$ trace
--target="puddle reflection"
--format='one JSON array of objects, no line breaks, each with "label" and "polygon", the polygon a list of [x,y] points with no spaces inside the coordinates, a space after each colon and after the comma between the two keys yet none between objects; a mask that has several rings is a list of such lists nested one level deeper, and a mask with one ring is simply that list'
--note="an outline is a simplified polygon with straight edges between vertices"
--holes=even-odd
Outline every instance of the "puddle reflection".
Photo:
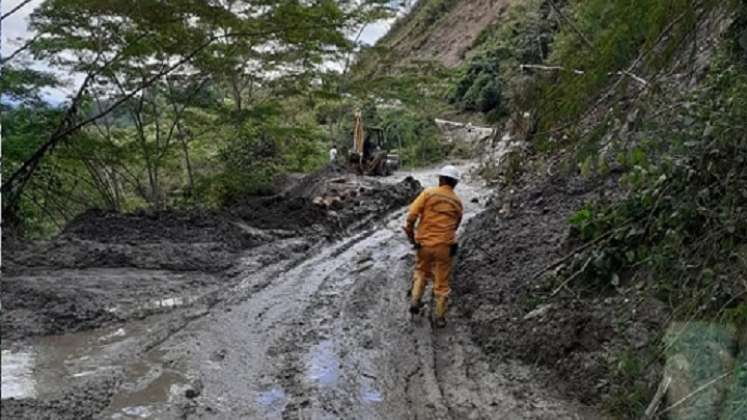
[{"label": "puddle reflection", "polygon": [[36,384],[33,376],[34,354],[29,351],[12,352],[8,350],[2,350],[1,355],[1,393],[2,399],[14,398],[18,399],[35,397],[36,393]]}]

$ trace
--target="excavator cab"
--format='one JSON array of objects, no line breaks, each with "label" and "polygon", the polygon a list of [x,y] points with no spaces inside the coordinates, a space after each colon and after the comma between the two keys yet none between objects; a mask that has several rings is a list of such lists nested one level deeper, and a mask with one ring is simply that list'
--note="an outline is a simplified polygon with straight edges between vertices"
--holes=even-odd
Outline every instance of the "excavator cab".
[{"label": "excavator cab", "polygon": [[385,133],[383,129],[376,127],[369,127],[368,132],[364,132],[361,113],[356,111],[355,116],[353,147],[351,150],[349,158],[349,166],[352,172],[355,172],[361,175],[382,176],[388,176],[395,170],[399,168],[399,156],[390,154],[386,149],[386,142]]}]

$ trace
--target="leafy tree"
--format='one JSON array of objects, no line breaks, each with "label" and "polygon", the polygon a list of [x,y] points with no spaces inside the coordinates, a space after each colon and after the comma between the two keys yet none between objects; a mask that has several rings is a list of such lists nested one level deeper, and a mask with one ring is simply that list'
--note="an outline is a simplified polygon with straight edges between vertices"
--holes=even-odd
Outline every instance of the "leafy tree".
[{"label": "leafy tree", "polygon": [[[16,136],[18,144],[33,133],[34,142],[24,142],[24,153],[8,153],[3,159],[3,208],[17,209],[21,217],[28,216],[28,193],[40,188],[34,178],[41,173],[55,174],[63,170],[73,171],[86,182],[87,205],[121,210],[144,204],[160,209],[180,201],[174,193],[195,202],[215,202],[215,194],[199,198],[192,193],[221,190],[217,184],[242,171],[258,182],[240,182],[233,185],[262,184],[272,174],[285,169],[308,170],[321,162],[321,129],[301,115],[311,115],[316,97],[323,97],[336,85],[325,83],[331,62],[346,60],[356,47],[350,36],[371,21],[382,18],[392,11],[390,2],[382,0],[349,1],[251,0],[196,1],[192,0],[128,0],[115,3],[101,0],[46,0],[31,16],[31,27],[37,33],[26,52],[66,72],[83,76],[83,81],[66,105],[33,132],[22,124],[6,124],[10,130],[23,130],[3,137],[4,146]],[[3,71],[3,96],[43,107],[32,86],[50,82],[43,73]],[[256,116],[269,107],[281,113],[258,123]],[[66,178],[55,189],[62,190],[71,182]],[[279,96],[291,106],[277,106]]]}]

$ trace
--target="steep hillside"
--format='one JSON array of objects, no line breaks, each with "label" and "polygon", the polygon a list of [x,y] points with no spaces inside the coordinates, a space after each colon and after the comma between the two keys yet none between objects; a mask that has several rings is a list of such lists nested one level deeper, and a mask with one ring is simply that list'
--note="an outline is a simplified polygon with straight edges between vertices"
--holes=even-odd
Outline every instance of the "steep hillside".
[{"label": "steep hillside", "polygon": [[472,327],[472,337],[498,366],[508,357],[548,368],[547,382],[573,398],[602,407],[618,418],[747,419],[747,239],[747,87],[747,5],[742,1],[582,1],[528,0],[524,2],[453,1],[423,2],[379,44],[397,58],[392,65],[433,59],[451,70],[446,97],[452,105],[466,112],[480,112],[497,125],[496,136],[483,142],[482,174],[497,183],[496,194],[486,212],[475,218],[468,228],[454,286],[455,307]]},{"label": "steep hillside", "polygon": [[[453,69],[463,63],[484,30],[497,23],[513,0],[420,0],[409,14],[397,21],[387,35],[378,42],[376,47],[384,55],[376,58],[377,68],[397,67],[420,61],[434,61],[443,66]],[[373,65],[366,57],[366,69]]]}]

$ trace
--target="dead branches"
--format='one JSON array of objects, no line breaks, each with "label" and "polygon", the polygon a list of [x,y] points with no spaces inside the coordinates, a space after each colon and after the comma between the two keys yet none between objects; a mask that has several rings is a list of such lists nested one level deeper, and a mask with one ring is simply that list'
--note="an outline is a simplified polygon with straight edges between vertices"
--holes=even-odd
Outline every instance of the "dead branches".
[{"label": "dead branches", "polygon": [[[547,71],[563,71],[572,73],[576,75],[586,75],[585,71],[578,69],[571,69],[561,66],[550,66],[542,65],[524,64],[520,64],[520,70],[533,69]],[[650,84],[648,81],[628,70],[622,70],[624,71],[610,72],[607,73],[608,76],[626,76],[646,87]]]},{"label": "dead branches", "polygon": [[524,64],[520,64],[520,69],[522,70],[529,69],[533,69],[549,71],[566,71],[571,72],[578,75],[584,75],[585,73],[584,71],[576,69],[570,69],[560,66],[548,66],[542,65]]},{"label": "dead branches", "polygon": [[696,389],[689,394],[685,396],[668,407],[656,414],[660,415],[664,414],[674,409],[704,391],[718,382],[735,373],[733,370],[730,370],[714,378]]},{"label": "dead branches", "polygon": [[646,410],[642,419],[643,420],[652,420],[655,416],[657,410],[666,394],[667,391],[672,382],[672,378],[666,375],[661,382],[652,400]]}]

